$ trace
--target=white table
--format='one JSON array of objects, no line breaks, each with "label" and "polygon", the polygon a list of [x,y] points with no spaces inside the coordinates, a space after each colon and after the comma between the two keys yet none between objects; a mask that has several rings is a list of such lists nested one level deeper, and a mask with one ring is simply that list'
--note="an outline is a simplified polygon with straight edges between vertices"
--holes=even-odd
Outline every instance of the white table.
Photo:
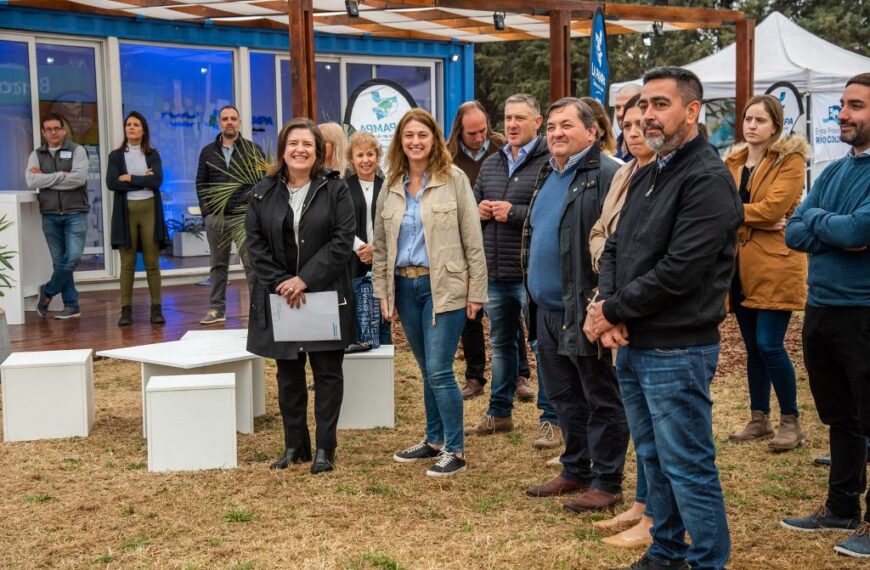
[{"label": "white table", "polygon": [[[190,330],[182,336],[181,340],[185,340],[197,338],[206,338],[226,346],[234,351],[246,349],[247,341],[247,329],[219,329],[215,330]],[[252,380],[253,414],[255,418],[265,415],[265,371],[264,358],[254,355],[252,362]]]},{"label": "white table", "polygon": [[253,361],[260,358],[238,347],[231,347],[207,337],[203,337],[109,350],[98,352],[98,356],[141,362],[141,384],[143,419],[143,437],[147,437],[147,414],[145,390],[151,376],[171,376],[187,374],[194,370],[201,374],[235,373],[236,391],[236,430],[244,434],[253,433],[254,408],[252,391]]},{"label": "white table", "polygon": [[[48,281],[52,273],[52,263],[46,240],[42,231],[42,217],[39,210],[36,191],[0,191],[0,215],[5,214],[7,220],[14,224],[0,236],[0,241],[15,253],[12,262],[12,270],[7,272],[12,283],[10,289],[4,289],[4,294],[0,299],[0,309],[5,310],[8,325],[19,325],[25,323],[25,310],[35,310],[38,286]],[[51,308],[62,308],[61,295],[56,295]]]}]

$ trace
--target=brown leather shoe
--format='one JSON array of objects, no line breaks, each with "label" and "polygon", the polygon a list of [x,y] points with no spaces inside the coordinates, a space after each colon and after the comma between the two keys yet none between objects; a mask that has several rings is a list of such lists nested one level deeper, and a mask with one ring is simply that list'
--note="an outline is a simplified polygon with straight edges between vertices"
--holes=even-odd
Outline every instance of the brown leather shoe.
[{"label": "brown leather shoe", "polygon": [[568,511],[580,513],[584,512],[608,510],[623,501],[623,494],[620,492],[612,494],[596,488],[592,488],[581,495],[569,501],[564,504],[564,509]]},{"label": "brown leather shoe", "polygon": [[475,425],[465,429],[465,435],[491,435],[497,433],[504,433],[513,431],[513,423],[511,417],[496,417],[489,415],[484,415],[482,419]]},{"label": "brown leather shoe", "polygon": [[483,386],[478,379],[473,378],[469,378],[466,382],[465,386],[461,390],[462,397],[466,400],[474,398],[482,394],[484,389]]},{"label": "brown leather shoe", "polygon": [[560,496],[573,493],[586,491],[589,487],[589,483],[583,482],[576,482],[565,479],[560,476],[556,476],[545,484],[529,487],[526,492],[527,495],[533,497],[545,497]]},{"label": "brown leather shoe", "polygon": [[522,402],[534,402],[536,395],[536,393],[529,378],[520,376],[517,381],[517,385],[515,393],[516,399]]}]

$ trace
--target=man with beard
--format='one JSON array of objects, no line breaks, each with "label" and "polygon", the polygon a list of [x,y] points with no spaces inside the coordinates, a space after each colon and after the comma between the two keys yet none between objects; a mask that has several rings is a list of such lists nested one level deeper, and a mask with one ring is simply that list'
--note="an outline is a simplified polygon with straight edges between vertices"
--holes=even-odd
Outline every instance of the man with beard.
[{"label": "man with beard", "polygon": [[[219,110],[219,121],[221,132],[214,141],[203,148],[200,154],[196,182],[197,196],[206,228],[206,234],[210,250],[210,280],[211,286],[210,307],[199,324],[208,325],[225,321],[226,293],[231,245],[229,230],[238,220],[242,221],[251,188],[251,184],[239,184],[232,194],[221,212],[214,212],[214,204],[205,196],[225,184],[237,184],[240,180],[241,173],[250,169],[250,164],[264,159],[263,151],[251,141],[241,137],[241,126],[239,112],[234,106],[228,105]],[[248,283],[251,282],[250,267],[243,247],[240,255]]]},{"label": "man with beard", "polygon": [[[692,72],[678,67],[662,67],[646,72],[639,107],[643,112],[644,136],[658,158],[635,173],[615,233],[608,239],[600,263],[599,300],[590,307],[595,332],[606,347],[619,346],[616,369],[629,427],[649,485],[648,503],[654,515],[653,542],[643,557],[628,568],[637,569],[687,569],[722,570],[729,556],[730,541],[722,491],[715,462],[710,388],[720,352],[718,325],[725,317],[724,298],[730,284],[736,245],[736,232],[743,219],[743,208],[729,171],[698,132],[698,120],[703,94],[701,83]],[[685,541],[686,531],[691,535],[691,547]]]},{"label": "man with beard", "polygon": [[862,521],[860,499],[866,488],[867,439],[870,435],[870,359],[866,355],[870,342],[870,182],[870,72],[849,79],[842,97],[839,118],[842,141],[853,147],[848,154],[825,169],[804,201],[789,220],[786,230],[786,243],[791,248],[811,254],[807,281],[809,288],[803,328],[803,352],[810,385],[821,421],[830,428],[831,467],[826,503],[808,516],[783,519],[782,526],[800,531],[855,530],[854,534],[834,547],[837,552],[859,558],[870,558],[870,493],[866,498],[868,508]]}]

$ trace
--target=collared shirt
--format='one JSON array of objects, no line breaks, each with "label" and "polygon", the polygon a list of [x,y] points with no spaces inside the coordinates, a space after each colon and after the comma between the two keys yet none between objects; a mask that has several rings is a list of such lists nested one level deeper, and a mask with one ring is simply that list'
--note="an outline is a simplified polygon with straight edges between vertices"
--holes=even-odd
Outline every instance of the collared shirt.
[{"label": "collared shirt", "polygon": [[372,222],[372,214],[374,187],[374,181],[367,181],[359,180],[359,183],[362,190],[366,206],[366,233],[367,239],[365,242],[355,235],[353,248],[356,252],[361,246],[372,242],[373,233]]},{"label": "collared shirt", "polygon": [[229,147],[225,146],[222,142],[221,148],[225,163],[227,167],[229,167],[231,158],[234,151],[235,145]]},{"label": "collared shirt", "polygon": [[592,147],[592,145],[588,146],[588,147],[576,154],[571,156],[563,169],[559,169],[556,158],[551,156],[549,163],[551,167],[555,172],[560,173],[570,170],[583,159]]},{"label": "collared shirt", "polygon": [[467,148],[464,144],[460,142],[460,146],[463,152],[469,157],[476,162],[478,162],[483,159],[484,156],[488,149],[490,143],[490,139],[488,137],[484,142],[483,146],[476,152],[474,152]]},{"label": "collared shirt", "polygon": [[659,157],[657,163],[660,172],[672,159],[677,152],[679,150],[686,144],[687,144],[699,136],[702,136],[699,134],[691,139],[686,141],[677,148],[672,151],[666,155]]},{"label": "collared shirt", "polygon": [[408,190],[410,183],[410,178],[406,175],[403,181],[406,200],[406,208],[401,222],[397,245],[396,267],[403,267],[415,266],[428,267],[429,261],[421,215],[420,202],[425,191],[429,180],[428,170],[423,176],[421,188],[414,197]]},{"label": "collared shirt", "polygon": [[854,148],[850,149],[847,153],[847,157],[848,156],[854,159],[855,158],[866,156],[870,156],[870,147],[866,148],[863,152],[859,154],[855,154],[855,150]]},{"label": "collared shirt", "polygon": [[505,145],[502,150],[506,157],[508,162],[509,176],[512,176],[514,172],[525,160],[528,155],[537,143],[539,137],[535,137],[528,143],[519,149],[516,160],[513,159],[512,147],[508,144]]}]

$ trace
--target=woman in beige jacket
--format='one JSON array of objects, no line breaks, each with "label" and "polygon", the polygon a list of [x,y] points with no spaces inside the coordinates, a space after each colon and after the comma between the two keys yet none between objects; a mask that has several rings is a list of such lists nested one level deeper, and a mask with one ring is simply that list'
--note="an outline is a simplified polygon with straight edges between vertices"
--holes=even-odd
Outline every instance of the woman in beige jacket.
[{"label": "woman in beige jacket", "polygon": [[787,248],[784,237],[785,222],[800,202],[806,175],[806,161],[810,151],[807,141],[798,135],[780,139],[783,126],[782,104],[769,94],[750,98],[743,111],[743,126],[746,142],[730,150],[725,161],[744,202],[744,223],[738,230],[736,267],[729,298],[746,346],[751,419],[742,432],[731,435],[730,440],[740,442],[770,438],[775,433],[769,419],[771,386],[776,393],[780,409],[780,429],[768,446],[775,451],[791,450],[801,444],[805,436],[798,421],[795,372],[783,342],[793,310],[803,310],[806,300],[807,254]]},{"label": "woman in beige jacket", "polygon": [[439,458],[426,472],[429,476],[444,477],[463,472],[467,466],[464,451],[463,400],[451,366],[466,318],[474,319],[487,299],[487,274],[478,209],[468,180],[464,173],[453,165],[438,122],[423,109],[411,109],[400,121],[388,152],[388,177],[378,198],[374,235],[372,268],[374,296],[380,300],[381,312],[387,319],[399,318],[422,374],[426,417],[426,436],[423,441],[395,454],[394,459],[400,463]]},{"label": "woman in beige jacket", "polygon": [[[602,210],[601,217],[593,227],[590,236],[590,248],[593,270],[597,273],[599,269],[599,263],[607,238],[616,231],[619,216],[629,190],[631,180],[636,172],[650,163],[655,159],[655,153],[646,143],[643,133],[643,113],[638,106],[640,94],[636,94],[626,103],[622,125],[624,141],[630,152],[635,158],[620,168],[614,176]],[[653,524],[651,514],[646,509],[647,483],[641,462],[637,461],[637,488],[635,501],[632,507],[612,518],[594,523],[598,529],[610,531],[622,531],[615,535],[602,539],[606,544],[628,548],[647,547],[651,542],[650,530]]]}]

